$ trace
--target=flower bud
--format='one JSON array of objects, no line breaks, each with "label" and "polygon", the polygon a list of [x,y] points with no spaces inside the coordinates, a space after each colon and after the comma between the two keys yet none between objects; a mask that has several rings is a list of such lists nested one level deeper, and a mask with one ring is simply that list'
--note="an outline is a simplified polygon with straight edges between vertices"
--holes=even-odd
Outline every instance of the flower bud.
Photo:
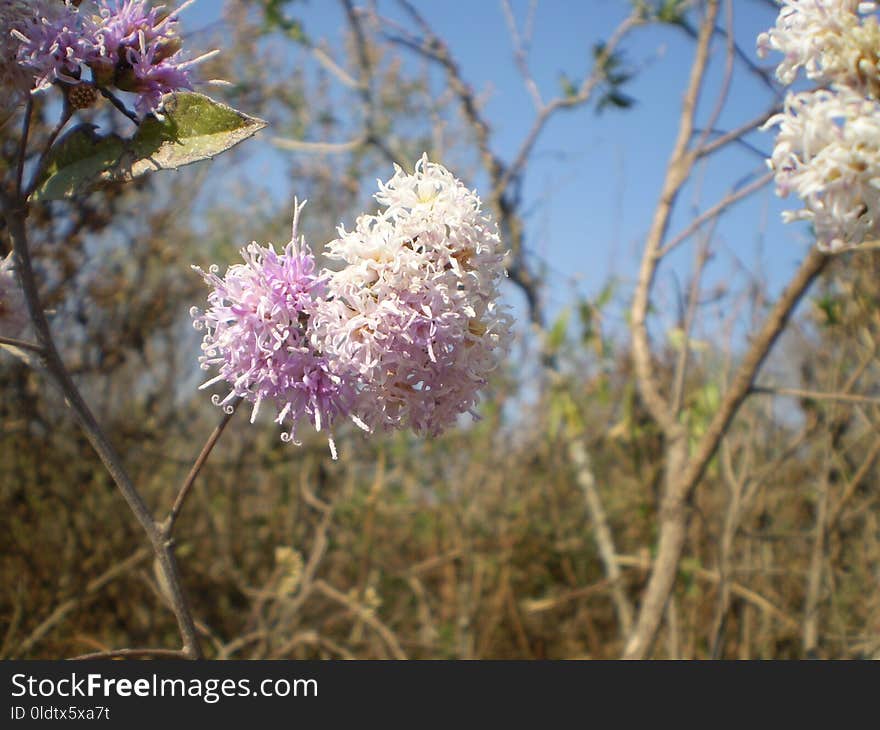
[{"label": "flower bud", "polygon": [[67,91],[67,98],[71,108],[75,110],[90,108],[98,101],[98,91],[92,84],[82,83],[75,86],[69,87]]}]

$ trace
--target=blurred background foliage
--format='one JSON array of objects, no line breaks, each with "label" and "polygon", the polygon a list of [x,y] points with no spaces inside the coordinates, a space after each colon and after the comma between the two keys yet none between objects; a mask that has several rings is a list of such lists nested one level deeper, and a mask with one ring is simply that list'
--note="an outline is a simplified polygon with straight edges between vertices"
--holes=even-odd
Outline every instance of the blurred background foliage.
[{"label": "blurred background foliage", "polygon": [[[629,290],[611,280],[597,296],[576,298],[551,321],[535,310],[481,404],[482,419],[428,441],[399,433],[367,438],[355,428],[340,429],[340,461],[331,462],[323,436],[310,434],[301,449],[281,443],[275,425],[237,413],[199,479],[176,532],[183,575],[209,656],[245,658],[611,658],[621,653],[622,633],[613,588],[634,604],[645,581],[653,545],[664,453],[662,440],[639,400],[631,371],[626,324],[609,312],[626,306]],[[685,557],[654,655],[660,657],[792,658],[873,656],[880,648],[880,518],[876,458],[880,450],[878,397],[818,398],[814,394],[865,394],[878,379],[880,259],[870,252],[853,267],[841,256],[787,333],[761,380],[806,392],[756,392],[739,414],[693,501]],[[249,143],[213,162],[31,209],[32,244],[54,330],[65,357],[152,507],[166,509],[205,439],[222,416],[198,385],[198,338],[186,313],[206,295],[190,264],[231,263],[250,239],[284,242],[293,206],[266,197],[241,177]],[[142,534],[95,455],[42,375],[3,353],[0,363],[0,657],[54,658],[113,648],[177,646],[176,624],[161,595]],[[295,51],[330,55],[310,33],[297,2],[226,2],[220,54],[206,75],[233,80],[232,87],[210,92],[238,108],[269,120],[284,173],[308,204],[304,221],[307,239],[317,244],[367,206],[375,178],[388,178],[391,160],[411,161],[428,149],[467,182],[486,164],[485,150],[451,75],[437,95],[430,64],[406,62],[405,50],[370,30],[369,23],[351,24],[348,45],[308,76],[294,66]],[[707,424],[738,354],[737,338],[718,321],[716,338],[697,341],[671,330],[657,357],[666,382],[685,347],[691,362],[683,388],[684,416],[695,438]],[[513,252],[511,289],[540,299],[541,264],[520,255],[518,199],[483,191]],[[622,574],[619,583],[609,580],[597,547],[586,491],[592,484],[601,499]],[[608,114],[639,113],[621,87],[630,76],[620,59],[598,59],[610,72],[603,94],[591,103]],[[727,308],[759,318],[766,307],[760,280],[718,294]],[[0,129],[0,171],[8,179],[18,131],[15,117]],[[104,106],[84,113],[105,128],[128,123]],[[41,123],[31,134],[45,137],[54,106],[39,96]],[[343,149],[306,148],[296,140],[353,140]],[[813,621],[819,642],[807,645],[802,636]],[[0,231],[0,256],[8,251],[8,238]]]}]

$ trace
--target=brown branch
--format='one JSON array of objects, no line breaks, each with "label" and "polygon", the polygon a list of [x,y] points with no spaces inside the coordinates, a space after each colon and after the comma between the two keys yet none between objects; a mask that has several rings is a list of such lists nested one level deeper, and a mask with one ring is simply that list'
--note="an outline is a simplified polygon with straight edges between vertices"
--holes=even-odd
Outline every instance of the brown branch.
[{"label": "brown branch", "polygon": [[33,96],[28,94],[24,116],[21,137],[15,180],[15,190],[17,195],[21,195],[23,183],[23,178],[25,161],[27,154],[27,149],[30,130],[33,114]]},{"label": "brown branch", "polygon": [[802,633],[802,646],[805,656],[809,657],[816,651],[819,641],[819,609],[825,564],[826,530],[829,502],[829,475],[833,437],[828,434],[821,474],[818,478],[816,508],[809,567],[806,584]]},{"label": "brown branch", "polygon": [[710,0],[706,16],[702,25],[688,88],[683,101],[678,133],[670,159],[660,196],[646,241],[633,302],[631,322],[633,339],[632,354],[639,391],[651,415],[671,443],[680,442],[684,438],[683,431],[661,391],[654,371],[647,327],[647,317],[652,286],[661,260],[661,245],[668,227],[673,206],[681,188],[688,178],[695,160],[693,153],[687,150],[694,126],[694,117],[708,60],[710,43],[718,8],[718,0]]},{"label": "brown branch", "polygon": [[450,89],[459,101],[465,121],[473,129],[482,164],[491,182],[490,202],[505,240],[509,242],[512,258],[508,271],[511,281],[519,287],[526,298],[531,321],[543,330],[544,314],[538,291],[540,280],[527,264],[523,245],[524,231],[513,183],[520,178],[536,143],[550,118],[559,110],[575,108],[588,102],[597,86],[605,79],[604,66],[628,32],[644,21],[637,11],[624,20],[612,34],[595,63],[592,73],[587,74],[575,95],[555,98],[547,103],[542,103],[537,88],[530,84],[520,39],[513,23],[512,28],[518,64],[537,106],[537,111],[531,127],[510,163],[505,163],[491,150],[489,125],[481,113],[475,94],[464,78],[458,64],[444,41],[434,33],[426,20],[408,0],[397,0],[423,36],[419,38],[401,24],[383,17],[384,24],[394,28],[396,34],[385,32],[387,40],[405,47],[441,66],[445,72]]},{"label": "brown branch", "polygon": [[575,469],[575,477],[583,492],[593,526],[594,535],[607,578],[611,587],[611,595],[622,636],[627,637],[632,627],[633,609],[628,599],[621,580],[622,576],[617,558],[617,553],[607,515],[598,490],[590,458],[585,446],[579,437],[572,437],[568,444],[568,455]]},{"label": "brown branch", "polygon": [[693,131],[696,108],[708,61],[709,49],[719,5],[718,0],[708,0],[706,13],[700,28],[696,52],[684,101],[678,132],[659,200],[647,238],[632,308],[633,359],[639,391],[653,419],[658,423],[665,437],[664,493],[661,504],[655,563],[642,599],[636,624],[622,655],[629,659],[645,658],[650,652],[674,584],[685,540],[689,499],[739,408],[750,391],[757,373],[804,292],[827,265],[828,257],[817,250],[811,250],[785,291],[773,307],[753,340],[711,422],[691,455],[689,451],[688,434],[663,394],[654,367],[647,327],[647,316],[653,282],[661,260],[662,244],[676,198],[692,171],[696,155],[687,148]]},{"label": "brown branch", "polygon": [[[777,619],[791,629],[796,630],[800,628],[799,622],[776,606],[768,599],[754,591],[736,582],[730,582],[730,591],[736,595]],[[624,555],[618,557],[618,561],[622,566],[634,567],[644,570],[652,569],[653,565],[649,559]],[[694,576],[702,580],[716,584],[720,583],[722,577],[716,572],[701,568],[695,568],[693,572]]]},{"label": "brown branch", "polygon": [[827,522],[829,530],[833,529],[836,525],[840,518],[843,510],[864,480],[880,453],[880,439],[876,439],[864,460],[846,486],[843,493],[831,512]]},{"label": "brown branch", "polygon": [[769,172],[737,190],[731,192],[717,203],[696,217],[679,233],[670,241],[664,244],[657,254],[659,258],[664,257],[699,229],[705,223],[716,218],[731,206],[765,186],[773,177],[773,173]]},{"label": "brown branch", "polygon": [[880,397],[846,393],[847,392],[823,392],[804,390],[803,389],[756,385],[751,388],[751,393],[790,397],[807,400],[847,402],[874,405],[880,405]]}]

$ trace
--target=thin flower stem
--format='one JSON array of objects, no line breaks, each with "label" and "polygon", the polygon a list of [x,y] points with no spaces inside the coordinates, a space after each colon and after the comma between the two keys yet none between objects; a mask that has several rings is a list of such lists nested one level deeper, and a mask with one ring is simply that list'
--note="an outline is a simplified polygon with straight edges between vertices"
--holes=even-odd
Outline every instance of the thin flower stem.
[{"label": "thin flower stem", "polygon": [[113,104],[113,106],[136,125],[141,124],[136,114],[127,108],[123,102],[111,92],[107,89],[99,86],[97,88],[104,97]]},{"label": "thin flower stem", "polygon": [[230,403],[231,410],[226,412],[207,440],[182,485],[176,497],[168,516],[161,527],[163,534],[170,538],[176,522],[195,481],[213,449],[233,415],[242,398],[238,397]]},{"label": "thin flower stem", "polygon": [[[46,168],[51,150],[58,137],[73,115],[73,111],[65,98],[61,116],[55,127],[52,131],[41,154],[30,183],[25,191],[20,193],[23,200],[27,200],[35,190]],[[21,190],[20,184],[18,190]]]},{"label": "thin flower stem", "polygon": [[183,643],[183,653],[190,658],[202,658],[202,652],[189,605],[182,589],[172,543],[165,536],[124,468],[122,461],[98,423],[64,365],[55,345],[47,319],[43,311],[29,253],[25,225],[28,207],[24,199],[11,200],[0,193],[0,200],[13,246],[16,268],[22,284],[29,313],[48,372],[63,394],[77,421],[149,538],[158,562],[167,581],[171,606],[176,618]]}]

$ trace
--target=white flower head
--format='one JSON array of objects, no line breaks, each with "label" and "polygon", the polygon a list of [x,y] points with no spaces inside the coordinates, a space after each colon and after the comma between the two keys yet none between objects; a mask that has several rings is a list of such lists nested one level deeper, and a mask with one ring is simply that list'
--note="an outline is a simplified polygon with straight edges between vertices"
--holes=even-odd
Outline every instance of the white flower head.
[{"label": "white flower head", "polygon": [[771,49],[780,52],[785,56],[776,71],[777,78],[787,86],[794,81],[799,69],[803,68],[807,77],[820,83],[838,83],[864,89],[876,96],[879,89],[878,58],[880,35],[876,15],[877,3],[854,0],[781,0],[781,8],[774,28],[758,36],[758,53],[763,58]]},{"label": "white flower head", "polygon": [[363,385],[356,409],[358,417],[371,427],[396,428],[411,427],[418,432],[438,433],[455,421],[459,414],[474,411],[480,390],[506,350],[510,339],[510,317],[498,302],[498,284],[505,274],[500,240],[494,223],[482,213],[480,198],[443,167],[422,156],[411,175],[396,166],[394,176],[386,183],[380,183],[376,199],[385,208],[376,215],[360,215],[352,232],[340,227],[338,238],[327,245],[329,256],[347,264],[328,284],[334,306],[324,309],[318,330],[333,361],[345,364],[359,372]]},{"label": "white flower head", "polygon": [[784,213],[785,221],[806,220],[813,224],[819,246],[830,251],[857,245],[867,238],[877,237],[880,232],[880,104],[846,87],[788,95],[782,113],[771,118],[765,126],[778,126],[779,130],[770,166],[774,170],[778,194],[785,197],[792,192],[803,200],[804,209]]}]

